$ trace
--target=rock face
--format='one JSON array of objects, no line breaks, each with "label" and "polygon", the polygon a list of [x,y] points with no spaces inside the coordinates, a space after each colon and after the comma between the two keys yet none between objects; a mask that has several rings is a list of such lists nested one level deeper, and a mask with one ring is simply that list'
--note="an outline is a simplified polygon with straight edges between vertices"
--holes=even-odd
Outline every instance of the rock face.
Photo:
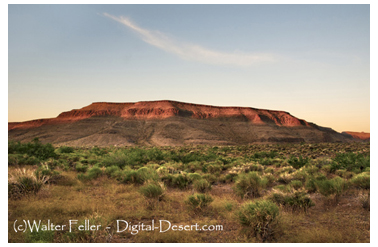
[{"label": "rock face", "polygon": [[57,118],[44,119],[13,123],[8,123],[8,135],[9,139],[24,141],[37,137],[42,141],[65,145],[90,146],[97,145],[101,146],[108,145],[184,145],[189,144],[234,145],[261,142],[311,142],[348,141],[352,138],[336,132],[328,128],[324,128],[297,118],[284,111],[267,110],[245,107],[220,107],[163,100],[132,103],[114,103],[98,102],[82,108],[61,113]]},{"label": "rock face", "polygon": [[370,133],[360,132],[345,131],[341,133],[347,136],[349,135],[350,136],[356,139],[365,141],[369,141],[370,139]]}]

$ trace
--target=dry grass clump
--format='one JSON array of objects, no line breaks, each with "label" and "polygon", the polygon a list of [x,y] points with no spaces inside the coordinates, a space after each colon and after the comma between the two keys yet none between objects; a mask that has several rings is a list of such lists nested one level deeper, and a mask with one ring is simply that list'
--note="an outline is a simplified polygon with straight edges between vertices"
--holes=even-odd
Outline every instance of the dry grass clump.
[{"label": "dry grass clump", "polygon": [[29,193],[37,193],[45,183],[49,180],[49,176],[42,175],[39,173],[33,170],[22,168],[24,169],[19,168],[14,170],[9,174],[8,181],[8,198],[19,198]]}]

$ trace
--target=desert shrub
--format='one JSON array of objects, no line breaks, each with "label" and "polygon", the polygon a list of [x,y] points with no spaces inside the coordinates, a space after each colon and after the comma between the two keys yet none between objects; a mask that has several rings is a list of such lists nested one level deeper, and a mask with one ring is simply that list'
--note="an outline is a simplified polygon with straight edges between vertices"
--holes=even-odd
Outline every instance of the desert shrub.
[{"label": "desert shrub", "polygon": [[37,193],[45,183],[49,180],[49,176],[44,176],[31,170],[23,169],[16,169],[15,171],[11,172],[8,181],[8,198],[19,198],[24,195],[30,193]]},{"label": "desert shrub", "polygon": [[304,167],[301,168],[292,173],[292,176],[294,180],[299,180],[303,182],[307,179],[308,175],[309,176],[311,175],[307,173],[307,169]]},{"label": "desert shrub", "polygon": [[303,191],[296,191],[289,193],[277,192],[273,192],[269,198],[274,202],[285,207],[289,208],[293,211],[297,211],[302,210],[307,213],[308,208],[309,208],[315,205],[307,194]]},{"label": "desert shrub", "polygon": [[85,173],[88,169],[88,165],[83,165],[82,163],[78,162],[77,161],[75,168],[76,171],[79,172]]},{"label": "desert shrub", "polygon": [[208,181],[212,184],[218,182],[219,178],[220,178],[220,174],[216,173],[217,174],[208,174],[210,173],[202,175],[202,178],[207,180]]},{"label": "desert shrub", "polygon": [[280,174],[277,180],[278,182],[286,184],[289,184],[294,178],[293,174],[290,174],[289,172],[285,172],[281,174]]},{"label": "desert shrub", "polygon": [[180,174],[169,174],[165,176],[162,177],[162,181],[168,186],[170,187],[182,189],[186,189],[190,183],[191,181],[187,173],[184,173]]},{"label": "desert shrub", "polygon": [[316,179],[313,177],[311,177],[307,179],[305,183],[305,189],[306,189],[308,193],[312,193],[316,192],[317,189],[316,184]]},{"label": "desert shrub", "polygon": [[73,147],[66,146],[62,146],[58,148],[58,151],[61,153],[73,153],[75,151]]},{"label": "desert shrub", "polygon": [[31,156],[27,154],[8,154],[8,166],[11,165],[29,165],[33,166],[34,165],[38,165],[41,161],[41,160],[34,156]]},{"label": "desert shrub", "polygon": [[188,153],[185,152],[185,150],[180,150],[179,152],[171,151],[168,156],[170,160],[177,162],[181,162],[185,164],[186,164],[197,161],[200,162],[206,162],[215,161],[217,157],[215,153],[213,153],[210,149],[207,153],[203,153],[195,151],[191,151]]},{"label": "desert shrub", "polygon": [[206,208],[213,200],[213,199],[210,195],[204,194],[193,194],[195,195],[190,195],[185,202],[190,208],[194,209],[198,209],[200,210]]},{"label": "desert shrub", "polygon": [[351,184],[356,187],[362,189],[370,189],[370,173],[368,172],[365,172],[358,174],[353,177],[350,181]]},{"label": "desert shrub", "polygon": [[248,163],[243,165],[244,171],[245,172],[256,171],[260,172],[264,171],[264,168],[261,164],[257,163]]},{"label": "desert shrub", "polygon": [[190,181],[187,175],[185,174],[178,174],[174,176],[172,182],[173,187],[177,187],[181,189],[185,189],[189,185]]},{"label": "desert shrub", "polygon": [[63,177],[60,174],[60,172],[55,170],[54,167],[49,165],[49,162],[44,162],[36,169],[35,173],[36,177],[49,177],[48,183],[55,183],[60,179]]},{"label": "desert shrub", "polygon": [[197,161],[192,161],[185,165],[185,169],[189,170],[191,172],[200,171],[202,168],[201,162]]},{"label": "desert shrub", "polygon": [[272,150],[269,152],[259,152],[253,153],[255,154],[251,157],[254,159],[270,158],[272,158],[272,159],[276,157],[278,153],[276,151]]},{"label": "desert shrub", "polygon": [[95,146],[89,151],[92,153],[98,156],[102,156],[108,153],[108,151],[104,148],[100,148],[96,146]]},{"label": "desert shrub", "polygon": [[152,182],[150,183],[140,187],[139,189],[139,193],[140,193],[145,197],[151,199],[161,200],[164,194],[164,192],[165,190],[163,185],[159,183],[155,182]]},{"label": "desert shrub", "polygon": [[361,203],[363,208],[369,211],[370,211],[370,191],[367,195],[363,195],[361,199],[360,200]]},{"label": "desert shrub", "polygon": [[239,174],[236,180],[234,189],[237,195],[241,196],[241,198],[246,198],[251,197],[249,198],[259,197],[260,195],[261,189],[265,188],[266,185],[268,181],[266,178],[261,178],[261,176],[256,172],[250,172],[246,174],[244,173]]},{"label": "desert shrub", "polygon": [[291,188],[289,186],[285,185],[275,185],[273,189],[284,192],[290,192],[291,190]]},{"label": "desert shrub", "polygon": [[297,170],[295,169],[290,165],[286,165],[288,166],[285,166],[280,169],[279,169],[278,173],[286,173],[290,174],[295,172]]},{"label": "desert shrub", "polygon": [[207,165],[207,172],[212,173],[221,172],[222,170],[222,166],[218,164],[211,164]]},{"label": "desert shrub", "polygon": [[299,157],[291,156],[288,161],[288,162],[293,168],[298,169],[304,166],[309,162],[309,158],[304,158],[300,155]]},{"label": "desert shrub", "polygon": [[50,143],[44,144],[41,143],[38,138],[34,138],[31,142],[26,143],[14,142],[12,141],[8,142],[8,154],[13,154],[17,153],[22,154],[26,154],[30,156],[34,156],[36,158],[41,160],[45,160],[49,158],[54,158],[57,156],[55,152],[55,149]]},{"label": "desert shrub", "polygon": [[81,173],[78,175],[78,179],[81,180],[87,181],[91,180],[96,179],[102,175],[103,173],[100,167],[96,166],[93,166],[84,174],[85,173]]},{"label": "desert shrub", "polygon": [[27,243],[53,243],[54,241],[54,231],[41,231],[43,230],[35,231],[35,230],[31,232],[30,230],[29,230],[24,233],[25,239]]},{"label": "desert shrub", "polygon": [[105,173],[107,176],[112,178],[117,177],[121,174],[121,168],[120,170],[119,166],[114,165],[112,166],[106,167],[105,172]]},{"label": "desert shrub", "polygon": [[196,190],[201,193],[204,193],[210,190],[211,190],[211,185],[207,180],[203,179],[198,179],[193,182],[193,185]]},{"label": "desert shrub", "polygon": [[301,168],[300,170],[303,170],[306,174],[310,176],[314,176],[319,170],[319,168],[314,165],[306,165],[306,166]]},{"label": "desert shrub", "polygon": [[336,177],[330,180],[316,180],[315,184],[316,184],[317,189],[322,195],[327,197],[331,195],[335,195],[335,201],[338,201],[339,196],[344,192],[347,187],[347,184],[345,180],[339,177]]},{"label": "desert shrub", "polygon": [[11,166],[18,165],[23,158],[23,155],[21,154],[8,154],[8,166]]},{"label": "desert shrub", "polygon": [[237,179],[238,174],[234,173],[228,173],[230,174],[226,174],[224,178],[224,182],[231,182],[235,181],[236,177]]},{"label": "desert shrub", "polygon": [[123,172],[122,178],[123,177],[122,181],[123,183],[127,183],[142,184],[148,181],[157,181],[159,180],[159,176],[156,170],[150,168],[144,167],[142,167],[137,170],[127,169],[126,168]]},{"label": "desert shrub", "polygon": [[345,169],[348,171],[352,171],[356,173],[360,173],[365,169],[370,166],[370,157],[369,155],[365,156],[361,153],[357,154],[350,152],[346,153],[341,153],[337,154],[333,161],[331,165],[331,172],[335,172],[337,170],[341,169]]},{"label": "desert shrub", "polygon": [[348,171],[345,169],[338,169],[340,170],[336,170],[335,173],[337,175],[343,178],[348,179],[352,178],[354,174],[353,172]]},{"label": "desert shrub", "polygon": [[303,183],[299,180],[292,180],[289,185],[295,189],[298,189],[302,187],[303,185]]},{"label": "desert shrub", "polygon": [[278,218],[279,214],[279,209],[277,205],[273,202],[269,200],[261,200],[245,203],[238,212],[238,218],[241,225],[245,228],[244,231],[248,231],[256,236],[261,237],[264,242],[270,239],[274,234],[274,228]]},{"label": "desert shrub", "polygon": [[274,174],[274,169],[271,167],[267,167],[264,172],[267,173]]},{"label": "desert shrub", "polygon": [[189,173],[187,174],[190,181],[193,182],[197,180],[203,179],[202,178],[202,176],[200,174],[196,173]]}]

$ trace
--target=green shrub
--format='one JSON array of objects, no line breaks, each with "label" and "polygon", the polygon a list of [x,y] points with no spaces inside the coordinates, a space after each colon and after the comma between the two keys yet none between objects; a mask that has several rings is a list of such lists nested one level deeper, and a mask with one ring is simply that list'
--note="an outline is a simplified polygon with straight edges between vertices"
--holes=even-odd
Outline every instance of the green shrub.
[{"label": "green shrub", "polygon": [[79,172],[85,173],[88,169],[88,165],[83,165],[82,163],[78,162],[77,161],[75,168],[76,171]]},{"label": "green shrub", "polygon": [[185,202],[190,208],[194,209],[198,209],[200,210],[206,208],[213,200],[211,196],[206,194],[193,194],[195,195],[190,195]]},{"label": "green shrub", "polygon": [[316,192],[317,189],[316,184],[316,179],[312,177],[311,177],[307,179],[305,183],[305,189],[306,189],[308,193],[312,193]]},{"label": "green shrub", "polygon": [[316,184],[317,189],[322,195],[327,197],[331,195],[335,195],[335,200],[338,201],[338,199],[342,193],[346,190],[347,186],[347,184],[344,179],[343,179],[339,177],[336,177],[330,180],[316,180],[315,184]]},{"label": "green shrub", "polygon": [[150,168],[144,167],[142,167],[137,170],[125,169],[123,172],[123,177],[122,181],[123,183],[127,183],[142,184],[148,181],[159,181],[159,176],[156,170]]},{"label": "green shrub", "polygon": [[259,197],[260,195],[261,189],[265,188],[266,185],[268,181],[266,178],[261,178],[261,176],[256,172],[250,172],[246,174],[244,173],[239,174],[236,180],[235,185],[235,191],[237,195],[241,196],[241,198],[246,198],[251,197],[249,198]]},{"label": "green shrub", "polygon": [[88,170],[85,174],[82,173],[78,175],[78,179],[81,180],[87,180],[87,181],[91,180],[96,179],[102,175],[103,173],[100,167],[96,166],[94,166]]},{"label": "green shrub", "polygon": [[285,207],[291,208],[292,211],[297,211],[302,210],[307,213],[308,208],[309,208],[315,205],[307,194],[303,191],[294,191],[296,192],[289,193],[275,192],[271,194],[270,199],[274,202]]},{"label": "green shrub", "polygon": [[246,230],[251,230],[251,233],[257,236],[260,236],[264,242],[272,237],[274,233],[274,227],[276,222],[277,224],[277,219],[279,215],[279,209],[277,205],[273,202],[269,200],[261,200],[245,203],[238,212],[238,216],[240,224],[246,228]]},{"label": "green shrub", "polygon": [[364,172],[359,174],[358,174],[353,177],[350,181],[352,185],[358,188],[362,189],[366,189],[366,190],[370,189],[370,172]]},{"label": "green shrub", "polygon": [[193,182],[197,180],[203,179],[202,178],[202,176],[200,174],[196,173],[189,173],[187,174],[190,181]]},{"label": "green shrub", "polygon": [[288,161],[288,162],[293,168],[298,169],[304,166],[309,162],[309,158],[303,158],[301,155],[298,157],[291,156]]},{"label": "green shrub", "polygon": [[274,174],[274,169],[271,167],[267,167],[264,172],[267,173]]},{"label": "green shrub", "polygon": [[121,174],[121,168],[120,170],[119,166],[114,165],[109,167],[108,166],[105,170],[105,173],[107,176],[112,178],[117,177]]},{"label": "green shrub", "polygon": [[207,180],[203,179],[198,179],[200,180],[195,180],[193,184],[194,187],[198,192],[203,193],[204,193],[211,190],[211,185]]},{"label": "green shrub", "polygon": [[335,172],[337,170],[341,169],[345,169],[348,171],[352,171],[356,173],[360,173],[366,169],[368,167],[370,167],[370,157],[369,155],[365,156],[361,153],[357,154],[350,152],[346,153],[341,153],[337,154],[333,161],[331,165],[331,172]]},{"label": "green shrub", "polygon": [[190,182],[190,181],[186,173],[182,174],[178,174],[173,177],[172,184],[173,187],[177,187],[181,189],[183,189],[187,188]]},{"label": "green shrub", "polygon": [[163,185],[159,183],[155,182],[153,182],[139,188],[139,192],[145,197],[151,199],[161,200],[164,194],[164,192],[165,190]]},{"label": "green shrub", "polygon": [[44,144],[41,143],[38,138],[34,138],[31,142],[25,143],[16,142],[10,141],[8,143],[8,154],[15,154],[17,153],[22,154],[26,154],[30,156],[34,156],[36,158],[41,160],[45,160],[49,158],[53,158],[57,156],[55,152],[55,149],[50,143]]},{"label": "green shrub", "polygon": [[348,171],[345,169],[338,169],[340,170],[336,170],[335,173],[337,175],[343,178],[348,179],[352,178],[354,174],[353,172]]},{"label": "green shrub", "polygon": [[24,233],[25,239],[27,243],[53,243],[54,241],[54,231],[43,231],[40,229],[39,231],[35,231],[35,230],[32,232],[29,230]]},{"label": "green shrub", "polygon": [[75,151],[73,147],[64,146],[60,146],[62,147],[59,147],[58,151],[61,153],[73,153]]},{"label": "green shrub", "polygon": [[303,185],[303,183],[301,181],[297,180],[292,180],[289,185],[292,187],[297,190],[298,189],[302,187]]},{"label": "green shrub", "polygon": [[272,158],[272,159],[276,157],[278,153],[275,151],[273,150],[269,152],[257,152],[251,157],[254,159],[268,158]]},{"label": "green shrub", "polygon": [[291,188],[289,186],[285,185],[278,185],[273,188],[276,190],[278,190],[284,192],[290,192],[291,190]]},{"label": "green shrub", "polygon": [[281,183],[288,184],[294,179],[294,175],[289,173],[290,172],[285,172],[281,174],[280,174],[277,180],[277,181]]}]

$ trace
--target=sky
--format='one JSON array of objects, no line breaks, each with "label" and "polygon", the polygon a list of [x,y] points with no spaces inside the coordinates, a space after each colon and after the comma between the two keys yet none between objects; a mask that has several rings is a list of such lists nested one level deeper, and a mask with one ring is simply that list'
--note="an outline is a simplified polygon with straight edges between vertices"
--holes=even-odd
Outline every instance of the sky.
[{"label": "sky", "polygon": [[12,5],[8,6],[8,122],[57,117],[63,111],[81,108],[95,102],[132,102],[156,100],[175,100],[183,102],[223,106],[241,106],[286,111],[296,117],[339,131],[359,131],[370,132],[370,4],[356,5],[211,5]]}]

